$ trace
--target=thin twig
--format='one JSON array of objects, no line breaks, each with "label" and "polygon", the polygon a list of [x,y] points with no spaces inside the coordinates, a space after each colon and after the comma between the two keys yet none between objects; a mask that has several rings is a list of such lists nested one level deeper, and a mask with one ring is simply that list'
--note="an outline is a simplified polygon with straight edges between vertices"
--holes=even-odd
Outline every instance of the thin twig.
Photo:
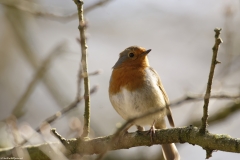
[{"label": "thin twig", "polygon": [[113,0],[101,0],[85,8],[84,11],[86,13],[91,11],[98,7],[106,4],[110,2],[111,1]]},{"label": "thin twig", "polygon": [[[98,75],[101,73],[101,70],[97,70],[93,72],[91,72],[87,75],[89,76],[93,76]],[[83,74],[83,76],[84,76],[84,75]]]},{"label": "thin twig", "polygon": [[81,82],[83,77],[82,76],[82,65],[80,60],[80,62],[79,69],[77,79],[77,87],[76,100],[78,100],[81,95]]},{"label": "thin twig", "polygon": [[85,32],[86,25],[84,20],[83,9],[83,1],[81,0],[74,0],[75,4],[77,5],[79,22],[79,27],[78,27],[80,34],[80,39],[82,56],[81,60],[83,75],[85,75],[84,78],[84,91],[85,103],[84,118],[84,122],[83,133],[81,137],[87,137],[89,136],[90,128],[90,93],[89,89],[90,83],[89,85],[88,71],[87,52],[87,48]]},{"label": "thin twig", "polygon": [[[19,10],[13,11],[11,7],[6,6],[6,13],[7,19],[12,28],[12,31],[15,37],[14,37],[17,41],[19,43],[20,49],[19,51],[27,61],[30,65],[30,67],[36,71],[39,67],[41,65],[37,50],[33,48],[32,43],[32,39],[31,35],[27,34],[28,32],[28,25],[25,25],[26,22],[23,20],[26,18]],[[42,79],[43,83],[46,87],[48,91],[53,98],[53,100],[59,105],[57,106],[62,106],[71,102],[65,92],[60,91],[60,87],[56,84],[57,78],[52,74],[46,74]],[[15,3],[18,4],[20,3]]]},{"label": "thin twig", "polygon": [[[211,95],[206,98],[208,98],[215,99],[236,99],[240,98],[240,95],[236,95],[222,94],[213,94],[215,95]],[[186,97],[190,99],[201,99],[202,101],[203,98],[203,96],[199,94],[200,95],[195,94],[197,95],[187,95]],[[206,97],[205,95],[204,97],[205,99]]]},{"label": "thin twig", "polygon": [[[8,7],[14,8],[28,13],[35,15],[39,17],[48,18],[48,19],[64,23],[67,23],[77,19],[78,17],[78,13],[74,13],[65,15],[57,15],[53,13],[45,12],[43,12],[42,9],[38,9],[42,11],[36,11],[35,11],[31,9],[27,9],[20,7],[14,3],[10,2],[0,2],[0,4],[4,5]],[[97,7],[102,6],[113,0],[101,0],[89,6],[84,9],[85,14],[97,8]]]},{"label": "thin twig", "polygon": [[60,44],[56,46],[46,58],[43,62],[40,68],[36,71],[35,75],[29,84],[24,93],[21,97],[12,111],[12,114],[17,117],[19,118],[23,113],[23,111],[22,110],[25,105],[25,104],[30,96],[34,90],[37,84],[42,78],[45,74],[50,65],[54,58],[60,54],[62,54],[64,43],[60,43]]},{"label": "thin twig", "polygon": [[59,134],[56,130],[56,128],[53,128],[52,127],[51,132],[56,138],[60,140],[61,143],[65,144],[69,144],[69,142]]},{"label": "thin twig", "polygon": [[[240,110],[240,101],[239,101],[232,103],[221,109],[220,109],[215,113],[208,118],[208,123],[211,124],[215,123],[216,122],[222,121],[229,117],[231,115],[235,113]],[[195,120],[189,123],[190,124],[196,126],[200,126],[201,124],[202,123],[198,120]]]},{"label": "thin twig", "polygon": [[220,63],[217,59],[218,49],[222,41],[220,37],[220,31],[222,30],[217,28],[213,31],[215,31],[215,43],[212,49],[213,50],[213,54],[212,59],[210,71],[208,79],[207,87],[204,99],[203,114],[202,120],[202,124],[200,128],[200,133],[205,133],[206,131],[208,115],[208,110],[209,98],[211,94],[211,88],[213,79],[214,71],[216,64]]},{"label": "thin twig", "polygon": [[[53,115],[45,119],[41,124],[50,124],[57,120],[58,119],[63,115],[70,111],[71,110],[77,107],[80,102],[84,99],[86,98],[84,97],[79,97],[78,99],[74,99],[76,100],[69,105],[70,106],[65,107],[61,110],[57,112]],[[95,86],[90,90],[90,94],[92,94],[96,92],[98,87],[99,86]],[[41,126],[40,126],[35,129],[36,132],[40,132]],[[20,145],[22,145],[26,143],[27,141],[28,140],[24,140]],[[30,135],[32,136],[28,137],[29,140],[33,135]]]}]

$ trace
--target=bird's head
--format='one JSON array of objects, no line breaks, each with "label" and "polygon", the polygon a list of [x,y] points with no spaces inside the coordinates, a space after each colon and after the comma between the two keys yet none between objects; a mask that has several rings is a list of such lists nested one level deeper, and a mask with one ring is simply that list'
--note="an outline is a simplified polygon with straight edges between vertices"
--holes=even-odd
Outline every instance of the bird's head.
[{"label": "bird's head", "polygon": [[147,50],[144,48],[136,46],[132,46],[127,48],[119,54],[119,58],[115,65],[114,64],[113,69],[123,68],[124,67],[145,67],[149,66],[148,59],[147,60],[147,55],[151,50],[152,49]]}]

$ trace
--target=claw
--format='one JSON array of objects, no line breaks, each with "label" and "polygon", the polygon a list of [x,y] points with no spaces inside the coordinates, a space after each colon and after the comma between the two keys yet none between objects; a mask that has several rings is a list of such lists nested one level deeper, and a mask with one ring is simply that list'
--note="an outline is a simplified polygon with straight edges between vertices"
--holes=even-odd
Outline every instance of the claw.
[{"label": "claw", "polygon": [[155,126],[155,121],[154,119],[152,126],[151,127],[147,133],[148,134],[150,135],[151,141],[152,143],[153,141],[154,136],[155,138],[155,129],[156,131]]}]

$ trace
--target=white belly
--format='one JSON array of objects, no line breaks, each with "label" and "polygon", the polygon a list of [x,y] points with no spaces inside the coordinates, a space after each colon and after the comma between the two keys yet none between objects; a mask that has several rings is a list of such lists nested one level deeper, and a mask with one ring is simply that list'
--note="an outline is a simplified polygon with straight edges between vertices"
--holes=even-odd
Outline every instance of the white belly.
[{"label": "white belly", "polygon": [[[157,77],[151,75],[154,73],[148,69],[146,69],[146,78],[145,82],[143,86],[137,90],[133,91],[130,91],[123,87],[119,93],[112,95],[110,95],[110,100],[113,106],[118,113],[126,120],[127,120],[134,117],[139,116],[151,110],[152,109],[165,107],[165,102],[164,97],[162,93],[157,84]],[[153,115],[146,118],[140,120],[135,123],[137,125],[150,125],[152,124],[154,120],[162,119],[165,115],[165,111],[161,112]]]}]

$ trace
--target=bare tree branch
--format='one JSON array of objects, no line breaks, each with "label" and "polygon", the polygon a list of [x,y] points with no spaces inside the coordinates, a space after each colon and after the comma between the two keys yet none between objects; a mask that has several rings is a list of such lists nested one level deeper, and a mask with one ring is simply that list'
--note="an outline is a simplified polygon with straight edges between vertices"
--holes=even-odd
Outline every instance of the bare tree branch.
[{"label": "bare tree branch", "polygon": [[[208,123],[210,124],[224,120],[228,117],[232,115],[238,111],[240,110],[240,101],[239,101],[232,103],[226,107],[223,108],[219,110],[214,114],[209,117],[208,119]],[[189,123],[190,124],[195,126],[199,126],[201,125],[201,121],[200,120],[196,120]]]},{"label": "bare tree branch", "polygon": [[[72,139],[74,140],[65,140],[61,135],[57,134],[57,138],[64,142],[65,147],[70,151],[64,154],[68,155],[70,154],[78,153],[82,155],[87,154],[100,154],[101,156],[105,155],[99,153],[105,153],[109,150],[123,149],[140,146],[148,146],[156,144],[171,143],[175,143],[179,142],[182,143],[187,142],[191,144],[196,144],[201,146],[205,149],[219,150],[233,152],[240,152],[240,143],[238,139],[231,138],[227,135],[218,135],[207,133],[203,135],[198,133],[199,129],[191,126],[187,127],[167,129],[163,130],[158,130],[156,133],[156,142],[151,143],[149,136],[144,134],[140,134],[136,132],[127,134],[124,135],[121,140],[116,143],[116,140],[121,131],[135,120],[148,116],[157,112],[161,112],[163,109],[157,109],[159,110],[152,111],[146,114],[131,120],[127,122],[113,135],[102,137],[97,138],[90,140]],[[35,156],[33,155],[40,154],[39,157],[44,156],[46,159],[46,155],[38,148],[46,147],[48,148],[50,144],[42,144],[44,145],[33,146],[29,146],[22,147],[29,151],[30,155]],[[170,104],[173,108],[184,103],[189,102],[199,101],[205,99],[202,97],[190,97],[186,96],[186,97],[174,102]],[[2,149],[0,152],[0,157],[7,157],[11,156],[13,149]],[[53,118],[48,118],[47,122],[51,123],[54,118],[58,118],[60,114],[54,114]],[[77,107],[72,104],[61,113],[64,113],[72,107]],[[91,93],[95,92],[96,88],[91,90]],[[194,129],[193,133],[188,131]],[[232,98],[232,96],[227,96],[223,96]],[[186,140],[187,137],[192,138]],[[226,144],[226,147],[221,146]],[[217,99],[217,96],[213,97]],[[238,99],[240,96],[236,96]],[[211,148],[214,146],[215,148]]]},{"label": "bare tree branch", "polygon": [[[217,29],[217,28],[213,31],[215,31],[215,43],[212,49],[213,50],[213,54],[212,59],[210,71],[208,80],[207,87],[204,99],[203,114],[202,120],[202,124],[200,128],[200,132],[203,133],[207,132],[206,131],[208,115],[208,110],[209,98],[211,94],[211,89],[212,83],[214,72],[214,71],[216,64],[220,63],[217,59],[218,49],[222,41],[220,37],[220,33],[221,29]],[[207,155],[207,159],[209,156],[211,155]]]},{"label": "bare tree branch", "polygon": [[[144,146],[150,146],[159,144],[172,143],[187,143],[200,146],[204,149],[231,152],[240,153],[240,139],[232,138],[228,135],[224,135],[207,133],[203,135],[199,133],[199,128],[191,126],[186,127],[176,128],[156,130],[156,138],[152,142],[147,134],[147,131],[143,132],[143,134],[136,132],[131,133],[127,133],[121,140],[113,144],[110,149],[108,145],[115,135],[105,136],[107,137],[101,137],[89,140],[82,141],[76,140],[78,139],[67,140],[68,144],[69,145],[65,145],[67,152],[63,153],[67,156],[78,153],[78,154],[85,155],[99,154],[103,152],[107,149],[111,150],[128,149],[133,147]],[[43,144],[35,146],[27,146],[23,148],[28,150],[31,159],[47,159],[46,155],[39,149],[44,148],[49,148],[50,145],[56,145],[59,143],[52,143],[50,144]],[[11,148],[9,149],[4,149],[0,150],[0,157],[5,157],[8,153],[10,157],[16,148]],[[57,154],[52,151],[50,149],[49,152],[53,152],[52,154]]]},{"label": "bare tree branch", "polygon": [[[134,123],[134,121],[145,118],[154,114],[159,113],[157,112],[161,112],[166,108],[159,108],[157,109],[151,110],[148,112],[142,115],[132,118],[127,121],[117,130],[113,136],[113,137],[109,143],[107,148],[100,154],[99,155],[96,159],[97,160],[101,160],[105,154],[109,151],[113,144],[115,144],[115,142],[121,133],[133,123]],[[206,97],[201,96],[197,97],[198,96],[186,96],[182,98],[181,99],[171,103],[171,104],[168,105],[172,107],[172,108],[180,105],[184,103],[189,102],[200,101],[204,99]],[[233,96],[225,95],[221,95],[219,96],[215,95],[214,98],[233,98],[235,99],[240,98],[240,95]]]},{"label": "bare tree branch", "polygon": [[[32,37],[29,37],[28,30],[27,25],[23,25],[26,23],[24,20],[25,19],[24,14],[20,14],[19,10],[16,9],[11,7],[12,6],[6,6],[4,11],[6,12],[7,19],[12,28],[12,31],[15,37],[15,38],[21,47],[19,51],[27,61],[29,63],[33,70],[37,71],[38,68],[39,70],[40,64],[41,64],[39,60],[41,59],[38,55],[36,49],[32,48],[32,41],[31,43]],[[62,106],[69,103],[70,102],[65,92],[61,92],[59,87],[56,83],[57,79],[51,74],[47,74],[42,78],[43,84],[44,84],[55,101],[59,106]],[[13,13],[12,9],[15,9]]]},{"label": "bare tree branch", "polygon": [[84,77],[84,93],[85,101],[84,120],[84,124],[82,137],[88,137],[90,130],[90,92],[89,85],[90,87],[88,75],[88,71],[87,52],[87,46],[85,32],[86,25],[84,20],[83,9],[83,1],[81,0],[74,0],[74,1],[77,6],[79,22],[79,27],[78,27],[80,34],[80,40],[82,57],[81,59],[82,69]]},{"label": "bare tree branch", "polygon": [[[71,110],[77,107],[78,105],[82,100],[83,99],[85,99],[85,97],[79,97],[78,99],[74,99],[76,100],[72,102],[69,106],[65,107],[61,110],[57,112],[53,115],[45,119],[41,124],[46,124],[44,123],[50,124],[57,120],[58,119],[63,115],[70,111]],[[92,94],[96,92],[98,87],[96,86],[95,86],[90,90],[90,94]],[[36,132],[40,132],[41,126],[37,127],[36,130],[35,128]],[[19,145],[22,145],[26,143],[28,141],[26,140],[20,143],[22,144]],[[28,138],[28,139],[32,137],[31,136],[29,137]]]},{"label": "bare tree branch", "polygon": [[[5,6],[17,9],[22,11],[27,12],[34,15],[56,21],[64,23],[67,23],[77,19],[78,17],[78,13],[74,13],[65,15],[57,15],[53,13],[45,12],[43,12],[40,8],[39,11],[31,10],[33,9],[28,9],[20,7],[11,1],[12,2],[7,2],[7,1],[5,2],[0,2],[0,4],[4,5]],[[113,0],[99,0],[99,1],[89,6],[84,9],[84,12],[87,13],[95,9],[100,6],[102,6],[108,3]]]},{"label": "bare tree branch", "polygon": [[36,86],[39,80],[41,80],[51,63],[54,58],[58,55],[62,53],[64,45],[64,43],[61,43],[57,45],[46,58],[43,62],[40,68],[36,71],[35,75],[29,84],[24,93],[19,100],[14,108],[12,112],[13,115],[17,117],[21,116],[23,114],[23,110],[22,110],[29,97],[32,93]]}]

